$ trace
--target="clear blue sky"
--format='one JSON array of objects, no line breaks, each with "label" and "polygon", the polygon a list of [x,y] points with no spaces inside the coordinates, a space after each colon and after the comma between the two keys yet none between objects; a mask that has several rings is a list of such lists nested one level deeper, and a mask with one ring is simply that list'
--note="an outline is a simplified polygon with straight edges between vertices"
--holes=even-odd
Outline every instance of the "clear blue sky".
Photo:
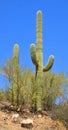
[{"label": "clear blue sky", "polygon": [[[53,54],[55,57],[55,59],[54,64],[52,68],[52,72],[57,73],[63,72],[64,71],[68,77],[68,74],[68,33],[68,0],[1,0],[0,3],[0,65],[3,65],[6,61],[6,60],[11,58],[12,56],[13,47],[15,43],[18,43],[20,47],[20,63],[25,66],[29,68],[34,69],[34,66],[31,60],[30,53],[30,44],[36,42],[36,12],[39,10],[41,10],[43,14],[43,47],[44,61],[44,65],[46,64],[48,59],[49,55]],[[1,76],[0,76],[1,78],[3,77]]]}]

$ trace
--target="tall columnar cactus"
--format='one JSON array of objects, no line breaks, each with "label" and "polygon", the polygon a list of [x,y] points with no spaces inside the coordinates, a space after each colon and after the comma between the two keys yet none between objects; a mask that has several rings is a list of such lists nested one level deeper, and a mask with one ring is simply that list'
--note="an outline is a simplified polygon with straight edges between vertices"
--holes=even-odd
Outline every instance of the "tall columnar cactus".
[{"label": "tall columnar cactus", "polygon": [[18,80],[18,71],[19,67],[18,69],[19,65],[19,45],[17,44],[15,44],[13,50],[12,64],[12,100],[13,106],[16,101],[17,103],[17,94]]},{"label": "tall columnar cactus", "polygon": [[53,64],[54,58],[54,56],[52,55],[50,56],[48,62],[44,68],[43,65],[43,55],[42,48],[43,50],[42,45],[42,12],[40,11],[38,11],[37,14],[36,29],[36,46],[35,44],[31,44],[30,48],[31,58],[33,63],[35,64],[36,68],[36,88],[37,90],[36,95],[37,93],[36,99],[36,103],[37,111],[40,111],[42,108],[41,102],[42,98],[42,86],[43,72],[49,71],[51,68]]}]

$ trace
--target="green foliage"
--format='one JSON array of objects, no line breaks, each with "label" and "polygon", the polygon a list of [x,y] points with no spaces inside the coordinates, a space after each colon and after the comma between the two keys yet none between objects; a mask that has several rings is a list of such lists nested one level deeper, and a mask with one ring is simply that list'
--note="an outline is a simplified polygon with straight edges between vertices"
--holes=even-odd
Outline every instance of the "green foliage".
[{"label": "green foliage", "polygon": [[[19,77],[18,83],[16,87],[15,89],[14,87],[14,98],[15,96],[14,103],[14,108],[18,108],[20,105],[22,110],[26,105],[29,105],[31,109],[35,111],[37,109],[36,105],[37,101],[36,103],[37,95],[37,86],[36,82],[37,83],[35,79],[35,78],[34,74],[35,75],[32,71],[27,69],[28,68],[20,68],[19,66],[18,75],[18,79]],[[41,100],[42,108],[45,109],[53,110],[55,105],[55,101],[57,97],[63,96],[65,93],[65,92],[62,87],[63,85],[67,83],[67,80],[64,73],[57,74],[53,74],[50,72],[46,72],[46,74],[44,73],[42,81],[42,98]],[[9,84],[6,91],[6,95],[4,99],[6,99],[10,101],[12,104],[12,88],[13,90],[12,85],[12,68],[11,70],[11,82],[9,87]],[[17,102],[17,97],[18,99],[18,105]],[[11,61],[10,63],[12,63]],[[11,68],[10,66],[9,68]],[[17,96],[18,94],[18,98]],[[8,66],[7,67],[8,69]],[[5,74],[6,76],[6,73]],[[9,80],[9,77],[8,78]]]},{"label": "green foliage", "polygon": [[12,103],[12,88],[8,86],[5,92],[6,96],[6,100]]},{"label": "green foliage", "polygon": [[0,101],[2,101],[6,99],[6,95],[4,91],[2,90],[0,90]]},{"label": "green foliage", "polygon": [[57,119],[61,121],[67,128],[68,130],[68,101],[67,100],[63,100],[63,102],[58,105],[54,106],[52,113],[52,117],[53,119]]},{"label": "green foliage", "polygon": [[31,98],[31,86],[32,88],[31,83],[31,78],[33,74],[32,75],[32,71],[25,68],[24,67],[21,71],[20,82],[19,80],[20,90],[20,104],[23,105],[30,104],[31,100],[30,102]]},{"label": "green foliage", "polygon": [[23,69],[19,67],[18,75],[19,81],[18,79],[18,83],[16,87],[16,88],[13,89],[12,86],[7,88],[6,95],[8,100],[12,102],[12,95],[13,97],[12,92],[14,92],[14,98],[15,96],[14,100],[14,104],[12,104],[16,107],[17,105],[17,109],[20,105],[22,107],[26,105],[27,104],[31,104],[31,97],[32,91],[31,93],[32,85],[31,80],[33,75],[32,71],[25,68],[23,68]]},{"label": "green foliage", "polygon": [[55,104],[55,102],[56,98],[61,96],[65,94],[65,92],[63,88],[62,90],[62,86],[67,83],[67,80],[64,73],[56,74],[52,74],[49,72],[47,72],[46,75],[44,73],[43,86],[43,94],[42,98],[44,106],[44,108],[47,107],[47,109],[53,110],[52,109]]},{"label": "green foliage", "polygon": [[33,44],[31,44],[30,48],[31,58],[36,67],[36,99],[37,111],[41,110],[42,108],[41,104],[42,106],[41,98],[42,100],[42,86],[43,72],[45,72],[51,69],[51,68],[53,64],[54,58],[55,57],[51,55],[49,58],[49,60],[46,66],[44,68],[43,65],[43,59],[42,44],[42,12],[40,11],[38,11],[37,14],[36,29],[36,46]]}]

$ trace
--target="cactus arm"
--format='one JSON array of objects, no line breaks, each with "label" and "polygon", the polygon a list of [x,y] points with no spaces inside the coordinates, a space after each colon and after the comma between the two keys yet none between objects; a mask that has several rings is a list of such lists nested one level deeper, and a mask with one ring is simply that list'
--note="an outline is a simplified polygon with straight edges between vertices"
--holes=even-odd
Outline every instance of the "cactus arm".
[{"label": "cactus arm", "polygon": [[[19,58],[19,45],[17,44],[15,44],[13,50],[13,58],[19,59],[17,58]],[[17,60],[17,62],[18,62],[18,61]]]},{"label": "cactus arm", "polygon": [[30,49],[30,53],[33,64],[35,64],[37,67],[38,64],[36,56],[36,49],[34,44],[31,44]]},{"label": "cactus arm", "polygon": [[45,72],[51,69],[52,66],[54,62],[54,56],[52,54],[49,58],[48,62],[44,68],[43,66],[43,72]]}]

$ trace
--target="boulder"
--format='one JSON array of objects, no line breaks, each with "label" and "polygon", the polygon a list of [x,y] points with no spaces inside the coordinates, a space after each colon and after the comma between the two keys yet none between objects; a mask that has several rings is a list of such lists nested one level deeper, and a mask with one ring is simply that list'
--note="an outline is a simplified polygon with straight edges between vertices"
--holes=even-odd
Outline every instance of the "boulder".
[{"label": "boulder", "polygon": [[31,119],[23,119],[21,123],[21,127],[25,127],[30,129],[31,128],[33,127],[33,120]]}]

